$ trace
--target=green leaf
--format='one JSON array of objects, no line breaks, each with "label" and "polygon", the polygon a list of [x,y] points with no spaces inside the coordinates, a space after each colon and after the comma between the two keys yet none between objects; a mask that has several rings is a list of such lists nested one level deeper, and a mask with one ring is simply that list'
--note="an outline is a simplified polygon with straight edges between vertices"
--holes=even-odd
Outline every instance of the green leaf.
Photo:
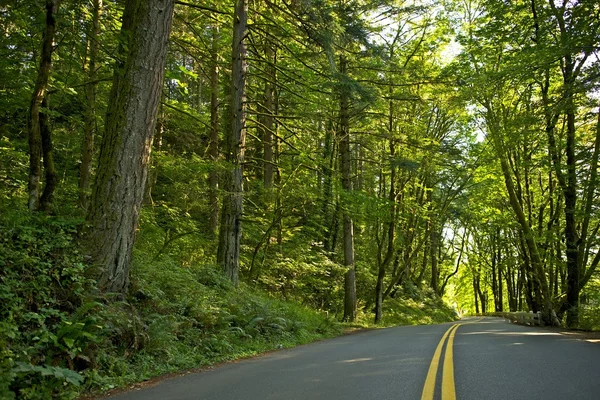
[{"label": "green leaf", "polygon": [[74,339],[65,337],[63,340],[67,346],[68,348],[72,348],[75,342],[75,340]]}]

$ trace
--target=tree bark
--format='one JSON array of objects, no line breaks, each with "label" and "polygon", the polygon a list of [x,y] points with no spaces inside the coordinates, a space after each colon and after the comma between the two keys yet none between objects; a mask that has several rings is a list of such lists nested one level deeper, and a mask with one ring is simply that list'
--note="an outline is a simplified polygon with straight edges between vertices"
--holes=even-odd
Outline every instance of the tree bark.
[{"label": "tree bark", "polygon": [[569,55],[565,59],[565,65],[564,69],[565,73],[564,81],[567,106],[566,112],[567,116],[566,152],[567,162],[567,185],[564,189],[565,209],[565,230],[566,246],[567,268],[567,301],[568,305],[566,322],[568,327],[576,328],[579,324],[580,269],[579,258],[579,247],[576,216],[577,188],[576,162],[575,149],[575,137],[576,133],[575,122],[575,107],[573,97],[573,86],[574,82],[573,71],[573,63]]},{"label": "tree bark", "polygon": [[245,151],[246,131],[246,76],[247,72],[246,57],[246,45],[248,0],[238,0],[234,18],[232,57],[232,128],[228,142],[229,151],[228,157],[233,169],[229,175],[229,190],[223,201],[223,207],[219,238],[219,244],[217,260],[225,274],[236,287],[239,280],[240,245],[242,234],[241,220],[243,212],[243,167]]},{"label": "tree bark", "polygon": [[213,164],[213,167],[209,174],[209,201],[211,206],[210,223],[211,234],[216,235],[218,224],[219,207],[218,196],[219,183],[217,165],[219,154],[219,125],[218,110],[219,106],[218,93],[219,74],[218,65],[218,38],[219,32],[216,23],[212,28],[211,59],[210,74],[211,84],[210,133],[209,152],[209,156]]},{"label": "tree bark", "polygon": [[263,136],[263,179],[264,189],[268,191],[272,188],[274,171],[273,156],[274,102],[275,83],[276,81],[275,57],[272,43],[269,36],[265,40],[265,56],[267,63],[268,78],[265,82],[264,95],[264,111],[265,115],[264,119]]},{"label": "tree bark", "polygon": [[42,105],[47,93],[49,79],[52,61],[53,48],[53,44],[56,31],[56,15],[58,11],[60,0],[46,0],[45,4],[46,14],[46,19],[45,30],[43,35],[38,74],[30,102],[28,118],[29,166],[28,195],[28,207],[31,212],[40,209],[40,187],[42,171],[43,142],[40,122],[40,118]]},{"label": "tree bark", "polygon": [[[430,248],[431,272],[431,276],[430,287],[437,295],[441,295],[439,288],[439,273],[438,263],[439,235],[437,229],[435,218],[432,217],[430,222],[432,226],[430,233]],[[428,197],[429,197],[431,192],[429,192]]]},{"label": "tree bark", "polygon": [[87,75],[88,82],[85,86],[86,105],[84,119],[84,136],[81,151],[81,160],[79,182],[79,206],[86,210],[88,203],[88,195],[94,147],[94,138],[96,131],[97,124],[96,115],[97,75],[97,68],[96,66],[99,46],[100,24],[100,18],[102,11],[103,4],[102,0],[93,0],[92,20],[87,34],[88,38]]},{"label": "tree bark", "polygon": [[[497,245],[497,264],[496,262],[497,268],[498,302],[496,308],[496,312],[503,312],[503,304],[504,298],[503,294],[502,271],[502,247],[499,242]],[[500,240],[501,232],[498,228],[497,233],[498,240]]]},{"label": "tree bark", "polygon": [[331,254],[336,246],[332,244],[336,242],[333,238],[335,226],[336,213],[333,206],[334,202],[333,189],[333,182],[332,178],[335,165],[336,153],[335,144],[332,133],[333,129],[331,121],[328,121],[325,126],[325,135],[323,149],[323,161],[321,171],[323,178],[323,182],[322,191],[323,195],[322,212],[322,225],[324,228],[322,233],[323,249]]},{"label": "tree bark", "polygon": [[[492,286],[492,291],[494,299],[494,307],[496,312],[498,312],[498,289],[497,274],[496,255],[496,251],[495,246],[492,242],[491,266]],[[492,240],[496,239],[492,235]]]},{"label": "tree bark", "polygon": [[[153,205],[153,199],[152,197],[153,191],[158,179],[158,162],[157,157],[153,157],[149,163],[143,204]],[[164,107],[160,103],[158,112],[155,133],[152,149],[157,155],[162,149],[163,139],[165,128],[165,118]]]},{"label": "tree bark", "polygon": [[116,65],[107,113],[105,131],[101,145],[98,169],[88,214],[88,231],[86,237],[86,246],[94,267],[98,268],[98,286],[101,292],[125,294],[128,286],[130,261],[147,179],[148,165],[161,95],[167,48],[173,13],[174,0],[127,0],[125,7],[121,32],[124,39],[119,51],[119,60]]},{"label": "tree bark", "polygon": [[476,314],[480,314],[479,302],[479,298],[478,294],[479,290],[478,291],[479,280],[474,270],[473,275],[473,290]]},{"label": "tree bark", "polygon": [[[353,221],[345,203],[343,211],[344,264],[347,269],[345,274],[344,287],[345,298],[344,303],[344,313],[343,320],[353,322],[356,317],[356,294],[355,271]],[[340,93],[340,121],[339,136],[340,158],[342,189],[348,194],[352,191],[351,170],[350,138],[349,125],[349,94],[347,88],[342,87]],[[347,61],[343,55],[340,58],[340,72],[342,75],[347,73]]]},{"label": "tree bark", "polygon": [[[40,210],[48,211],[54,199],[54,193],[58,183],[58,174],[57,174],[54,162],[52,136],[47,114],[42,112],[39,116],[40,131],[42,142],[43,161],[45,180],[44,188],[40,200]],[[47,95],[42,102],[42,108],[47,108]]]},{"label": "tree bark", "polygon": [[[384,298],[384,281],[387,269],[392,260],[394,250],[396,218],[396,206],[395,199],[396,195],[395,186],[395,176],[396,172],[393,163],[390,163],[390,172],[389,193],[388,197],[389,205],[389,220],[387,230],[387,248],[385,258],[379,262],[375,294],[375,323],[377,324],[381,322],[383,315],[382,305]],[[393,136],[394,128],[393,100],[390,99],[388,113],[388,131],[389,137],[390,159],[395,158],[395,141]]]}]

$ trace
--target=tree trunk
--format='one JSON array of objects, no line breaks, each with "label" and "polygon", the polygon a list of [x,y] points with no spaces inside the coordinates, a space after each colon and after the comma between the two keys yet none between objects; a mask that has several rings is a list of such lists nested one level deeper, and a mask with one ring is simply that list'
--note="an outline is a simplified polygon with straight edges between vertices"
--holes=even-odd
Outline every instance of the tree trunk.
[{"label": "tree trunk", "polygon": [[103,5],[101,0],[93,0],[92,21],[87,34],[88,45],[87,66],[87,77],[88,81],[85,87],[86,105],[84,119],[84,136],[81,151],[81,160],[79,182],[79,206],[86,210],[88,203],[88,195],[94,147],[94,138],[96,131],[97,124],[96,115],[97,75],[97,69],[96,65],[99,45],[100,25],[100,19]]},{"label": "tree trunk", "polygon": [[267,63],[268,78],[265,82],[264,97],[264,112],[263,143],[263,179],[264,189],[267,191],[271,189],[273,185],[273,173],[274,169],[273,158],[273,142],[274,114],[274,97],[276,77],[275,60],[275,54],[272,43],[269,36],[265,40],[265,56]]},{"label": "tree trunk", "polygon": [[[387,248],[385,257],[380,263],[378,267],[378,273],[376,285],[375,298],[376,303],[375,308],[375,323],[377,324],[381,322],[383,314],[382,306],[384,297],[384,281],[386,270],[391,262],[394,253],[395,231],[396,219],[395,194],[395,167],[391,163],[390,172],[389,194],[388,198],[390,210],[388,227],[387,232]],[[388,126],[390,155],[390,159],[395,158],[395,143],[393,135],[394,130],[393,119],[393,103],[391,99],[389,102]]]},{"label": "tree trunk", "polygon": [[219,204],[218,197],[218,189],[219,183],[217,165],[219,154],[219,125],[218,110],[219,106],[218,95],[219,72],[218,67],[218,38],[219,32],[216,23],[212,28],[211,61],[210,71],[211,87],[210,130],[209,156],[213,164],[213,166],[209,174],[209,201],[211,206],[210,223],[211,234],[216,235],[218,227]]},{"label": "tree trunk", "polygon": [[333,236],[334,234],[336,213],[333,206],[334,201],[333,190],[333,182],[332,178],[335,165],[336,154],[335,144],[333,138],[333,127],[331,121],[328,121],[325,126],[325,136],[323,150],[323,163],[321,171],[323,178],[323,192],[322,215],[323,234],[322,238],[324,250],[331,253],[335,249]]},{"label": "tree trunk", "polygon": [[217,260],[225,274],[236,287],[239,280],[240,245],[242,234],[241,220],[243,211],[243,167],[245,150],[246,130],[246,76],[247,72],[246,57],[246,45],[248,0],[238,0],[234,19],[232,57],[233,62],[232,69],[232,128],[228,142],[228,157],[233,169],[229,175],[229,191],[224,197],[219,239],[219,244]]},{"label": "tree trunk", "polygon": [[507,290],[509,310],[511,312],[516,312],[516,301],[514,293],[514,275],[511,268],[507,265],[505,272],[505,277],[507,285]]},{"label": "tree trunk", "polygon": [[430,249],[431,271],[431,280],[430,285],[435,294],[440,295],[439,288],[439,280],[438,257],[438,247],[439,235],[437,229],[436,223],[434,218],[432,218],[431,222],[430,243]]},{"label": "tree trunk", "polygon": [[42,170],[43,142],[40,121],[40,117],[42,105],[47,93],[49,79],[52,60],[53,45],[56,29],[56,16],[59,6],[59,0],[46,0],[45,4],[46,14],[46,23],[43,37],[38,74],[30,102],[28,118],[29,164],[28,199],[28,207],[30,211],[38,210],[40,206],[40,186]]},{"label": "tree trunk", "polygon": [[[54,198],[54,192],[58,183],[58,175],[55,167],[53,153],[53,147],[51,131],[47,115],[43,112],[39,114],[40,132],[42,141],[43,159],[45,178],[45,183],[43,192],[40,199],[40,209],[45,211],[49,210]],[[42,108],[47,108],[47,95],[42,102]]]},{"label": "tree trunk", "polygon": [[[153,157],[150,161],[148,169],[147,180],[144,197],[144,204],[154,205],[153,204],[152,194],[158,178],[158,165],[157,158]],[[164,107],[160,103],[157,118],[155,134],[153,142],[153,150],[156,154],[160,152],[162,148],[165,125],[165,118]]]},{"label": "tree trunk", "polygon": [[476,315],[480,313],[479,303],[478,288],[479,283],[478,278],[475,274],[476,274],[474,271],[473,276],[473,290]]},{"label": "tree trunk", "polygon": [[106,119],[106,124],[100,151],[99,163],[88,215],[88,231],[86,237],[87,250],[94,266],[98,269],[98,287],[103,292],[126,293],[129,279],[130,261],[141,207],[144,196],[148,165],[160,99],[165,66],[167,47],[173,12],[173,0],[127,0],[125,7],[121,31],[125,41],[120,47],[120,61],[116,65]]},{"label": "tree trunk", "polygon": [[[503,312],[503,298],[504,298],[503,294],[502,271],[502,253],[501,251],[502,247],[498,243],[497,250],[497,269],[498,301],[496,307],[496,312]],[[498,241],[500,238],[500,230],[498,230],[497,233]]]},{"label": "tree trunk", "polygon": [[581,229],[580,242],[578,260],[581,266],[580,288],[584,287],[593,275],[600,261],[598,252],[588,267],[588,262],[591,246],[587,239],[589,226],[592,215],[592,209],[595,197],[598,174],[598,161],[600,157],[600,108],[599,106],[596,128],[592,158],[590,161],[590,173],[585,192],[585,203],[584,220]]},{"label": "tree trunk", "polygon": [[[344,286],[345,293],[343,321],[353,322],[356,317],[356,291],[355,274],[353,221],[345,203],[343,211],[344,264],[347,269]],[[350,138],[349,125],[349,96],[348,89],[343,87],[340,92],[340,122],[339,137],[342,189],[348,194],[352,191],[351,170]],[[342,75],[347,73],[347,61],[344,56],[340,56],[340,72]]]},{"label": "tree trunk", "polygon": [[565,209],[565,231],[567,266],[567,301],[568,305],[566,322],[568,327],[574,328],[579,325],[579,308],[580,280],[579,273],[580,267],[578,257],[579,249],[576,216],[577,185],[575,143],[576,128],[575,127],[575,107],[573,99],[573,66],[570,57],[566,57],[565,74],[565,80],[567,107],[567,135],[566,139],[567,175],[567,184],[564,189]]},{"label": "tree trunk", "polygon": [[548,283],[543,266],[543,262],[535,239],[533,231],[522,207],[522,204],[517,194],[511,174],[511,169],[508,162],[502,132],[498,122],[490,104],[486,104],[488,124],[496,153],[499,159],[506,187],[509,197],[509,202],[514,212],[521,229],[525,246],[529,255],[533,272],[531,278],[535,280],[536,287],[540,290],[540,298],[538,304],[543,305],[544,311],[549,312],[552,310],[552,300],[549,296]]}]

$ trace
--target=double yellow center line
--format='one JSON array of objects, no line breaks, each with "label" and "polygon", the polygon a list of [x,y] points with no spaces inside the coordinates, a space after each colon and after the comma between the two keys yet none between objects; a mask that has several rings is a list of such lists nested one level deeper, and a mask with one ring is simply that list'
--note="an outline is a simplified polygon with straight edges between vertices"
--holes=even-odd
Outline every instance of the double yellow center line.
[{"label": "double yellow center line", "polygon": [[433,400],[434,398],[437,373],[444,344],[448,338],[444,360],[441,391],[441,396],[442,400],[455,400],[456,396],[454,379],[453,356],[453,344],[456,331],[461,324],[454,324],[445,332],[436,349],[428,371],[422,395],[421,400]]}]

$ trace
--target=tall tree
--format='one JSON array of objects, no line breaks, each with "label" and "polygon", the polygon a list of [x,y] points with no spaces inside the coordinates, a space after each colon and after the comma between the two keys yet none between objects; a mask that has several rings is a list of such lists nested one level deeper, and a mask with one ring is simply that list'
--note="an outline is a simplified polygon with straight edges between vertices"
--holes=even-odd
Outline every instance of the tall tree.
[{"label": "tall tree", "polygon": [[222,216],[219,234],[219,244],[217,258],[218,262],[226,275],[235,286],[239,282],[240,247],[242,236],[242,228],[241,223],[243,211],[243,166],[245,153],[246,131],[246,76],[247,72],[246,53],[246,44],[248,9],[248,0],[238,0],[235,9],[233,33],[232,60],[231,107],[231,130],[227,138],[227,159],[231,164],[226,195],[223,200]]},{"label": "tall tree", "polygon": [[[29,157],[28,207],[30,211],[46,208],[51,201],[57,178],[53,166],[51,138],[46,116],[42,116],[42,108],[46,99],[52,62],[52,56],[54,49],[54,40],[56,32],[56,16],[59,6],[60,0],[45,0],[46,18],[40,56],[40,61],[37,78],[30,102],[28,119]],[[42,171],[42,157],[46,166],[46,185],[44,189],[44,194],[40,193],[40,186]]]},{"label": "tall tree", "polygon": [[101,145],[98,169],[87,219],[88,227],[85,244],[93,266],[98,269],[98,287],[103,292],[126,293],[128,284],[130,263],[147,177],[147,171],[159,104],[165,66],[166,55],[174,4],[174,0],[126,0],[121,31],[122,40],[116,65],[107,113],[105,131]]},{"label": "tall tree", "polygon": [[210,104],[210,130],[209,155],[214,164],[209,176],[209,193],[211,210],[210,223],[210,229],[213,234],[217,234],[219,209],[218,198],[218,191],[219,179],[216,165],[219,155],[219,70],[218,59],[219,55],[218,50],[219,29],[217,24],[212,27],[211,46],[210,75],[211,101]]},{"label": "tall tree", "polygon": [[92,20],[89,25],[87,33],[87,52],[86,61],[87,77],[88,81],[85,86],[86,105],[84,119],[84,136],[82,144],[79,183],[79,203],[82,208],[87,208],[89,186],[94,148],[94,138],[96,131],[97,124],[96,111],[96,101],[98,82],[97,64],[100,34],[100,18],[102,14],[103,4],[103,0],[93,0],[92,11]]},{"label": "tall tree", "polygon": [[[344,291],[345,295],[344,306],[344,314],[343,319],[346,321],[354,321],[356,318],[357,303],[356,292],[356,279],[354,245],[354,225],[353,220],[347,205],[344,205],[343,218],[343,246],[344,264],[347,269],[345,276]],[[338,138],[339,142],[340,164],[342,188],[348,196],[352,191],[351,151],[350,146],[350,97],[349,88],[346,82],[342,82],[340,90],[340,109]],[[347,76],[348,61],[344,55],[340,55],[339,70],[343,80]]]}]

